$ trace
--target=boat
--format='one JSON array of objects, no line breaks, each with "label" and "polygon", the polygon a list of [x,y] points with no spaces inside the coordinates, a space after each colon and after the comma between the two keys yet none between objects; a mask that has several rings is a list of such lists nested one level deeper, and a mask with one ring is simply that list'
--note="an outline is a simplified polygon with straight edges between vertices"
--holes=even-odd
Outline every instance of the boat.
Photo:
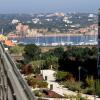
[{"label": "boat", "polygon": [[79,45],[84,45],[86,43],[84,42],[79,42]]},{"label": "boat", "polygon": [[65,45],[74,45],[74,43],[72,42],[66,42]]},{"label": "boat", "polygon": [[39,35],[37,34],[36,36],[35,43],[38,47],[40,44],[39,39]]},{"label": "boat", "polygon": [[51,43],[51,46],[56,46],[60,44],[56,42],[57,43]]},{"label": "boat", "polygon": [[62,42],[62,36],[61,38],[60,36],[61,40],[59,44],[60,45],[64,46],[66,44],[63,40]]}]

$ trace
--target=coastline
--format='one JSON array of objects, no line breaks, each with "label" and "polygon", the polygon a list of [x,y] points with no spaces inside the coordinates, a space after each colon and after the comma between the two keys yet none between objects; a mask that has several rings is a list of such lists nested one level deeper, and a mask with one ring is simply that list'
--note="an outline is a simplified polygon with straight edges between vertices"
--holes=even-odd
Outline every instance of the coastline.
[{"label": "coastline", "polygon": [[86,34],[73,34],[67,33],[69,34],[61,33],[56,33],[52,34],[40,34],[32,36],[25,36],[28,37],[59,37],[72,36],[94,36],[98,34],[94,33],[96,34],[88,34],[90,33]]},{"label": "coastline", "polygon": [[98,34],[98,32],[96,30],[95,32],[81,33],[49,33],[51,34],[44,33],[46,34],[42,33],[38,33],[34,35],[29,35],[23,36],[19,36],[15,35],[17,36],[13,36],[11,35],[12,36],[7,36],[7,38],[30,38],[43,37],[68,37],[66,36],[71,37],[75,36],[73,37],[78,36],[97,36]]}]

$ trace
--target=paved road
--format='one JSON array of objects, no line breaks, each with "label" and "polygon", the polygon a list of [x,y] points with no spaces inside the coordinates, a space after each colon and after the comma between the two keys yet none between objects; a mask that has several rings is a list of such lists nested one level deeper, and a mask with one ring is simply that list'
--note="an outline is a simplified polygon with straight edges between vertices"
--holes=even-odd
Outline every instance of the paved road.
[{"label": "paved road", "polygon": [[[56,72],[52,70],[43,70],[41,71],[45,80],[45,76],[47,76],[48,88],[50,88],[50,84],[53,84],[53,91],[54,91],[59,94],[62,95],[66,94],[69,95],[76,95],[78,94],[74,92],[69,90],[66,88],[65,88],[58,84],[55,80],[55,78],[53,74]],[[90,95],[82,94],[83,97],[88,97],[89,100],[94,100],[94,96]],[[100,98],[96,98],[96,100],[100,100]]]}]

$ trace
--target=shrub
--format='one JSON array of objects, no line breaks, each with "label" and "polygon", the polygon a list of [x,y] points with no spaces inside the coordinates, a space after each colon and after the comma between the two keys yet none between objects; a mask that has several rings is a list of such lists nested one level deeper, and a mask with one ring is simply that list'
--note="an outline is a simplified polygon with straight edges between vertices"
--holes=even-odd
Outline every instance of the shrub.
[{"label": "shrub", "polygon": [[96,94],[100,97],[100,80],[99,79],[95,81],[95,90]]},{"label": "shrub", "polygon": [[88,87],[82,91],[84,92],[82,93],[93,95],[94,93],[94,88],[92,87]]},{"label": "shrub", "polygon": [[41,81],[37,81],[38,87],[41,88],[47,88],[48,84],[47,82]]},{"label": "shrub", "polygon": [[92,87],[93,89],[94,85],[94,80],[92,75],[91,77],[87,77],[86,80],[86,84],[89,86],[87,87]]},{"label": "shrub", "polygon": [[18,55],[19,54],[23,53],[24,49],[23,51],[23,47],[19,46],[15,46],[10,48],[10,53],[13,53]]},{"label": "shrub", "polygon": [[73,81],[74,82],[70,81],[66,81],[64,85],[66,85],[64,86],[73,91],[79,91],[80,89],[81,83]]},{"label": "shrub", "polygon": [[47,88],[48,84],[48,83],[41,80],[34,79],[33,77],[30,77],[26,78],[28,85],[34,87],[32,88],[37,88],[35,87],[40,88]]},{"label": "shrub", "polygon": [[39,90],[35,90],[34,92],[35,96],[41,97],[42,95],[42,94]]},{"label": "shrub", "polygon": [[28,75],[28,74],[32,74],[33,73],[33,69],[31,65],[23,65],[19,68],[21,68],[21,73]]},{"label": "shrub", "polygon": [[57,81],[60,81],[65,80],[65,79],[68,74],[68,72],[59,71],[53,75],[55,76]]}]

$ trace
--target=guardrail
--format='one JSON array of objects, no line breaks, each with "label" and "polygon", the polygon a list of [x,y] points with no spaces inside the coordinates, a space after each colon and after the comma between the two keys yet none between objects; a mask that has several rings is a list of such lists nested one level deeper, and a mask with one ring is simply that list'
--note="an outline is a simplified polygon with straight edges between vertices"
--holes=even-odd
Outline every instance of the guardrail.
[{"label": "guardrail", "polygon": [[[6,57],[10,64],[14,72],[17,77],[17,81],[18,80],[26,95],[28,99],[29,100],[36,100],[34,93],[33,94],[29,87],[25,80],[26,79],[23,79],[21,74],[17,68],[17,67],[13,60],[12,60],[10,55],[6,52],[2,43],[0,43],[1,49],[3,50],[0,50],[2,54],[3,52],[2,56],[3,55]],[[10,78],[9,81],[11,82]],[[2,59],[5,60],[5,58]],[[4,62],[5,62],[5,61],[4,60]],[[7,62],[6,61],[6,63],[7,63]],[[6,65],[6,67],[7,67],[7,66]],[[7,68],[6,69],[7,71]]]},{"label": "guardrail", "polygon": [[25,80],[23,79],[21,74],[18,70],[15,64],[12,60],[9,54],[7,52],[5,53],[10,63],[11,64],[14,71],[18,78],[18,79],[24,90],[29,99],[30,100],[36,99],[35,98],[35,96],[34,95],[31,91]]}]

